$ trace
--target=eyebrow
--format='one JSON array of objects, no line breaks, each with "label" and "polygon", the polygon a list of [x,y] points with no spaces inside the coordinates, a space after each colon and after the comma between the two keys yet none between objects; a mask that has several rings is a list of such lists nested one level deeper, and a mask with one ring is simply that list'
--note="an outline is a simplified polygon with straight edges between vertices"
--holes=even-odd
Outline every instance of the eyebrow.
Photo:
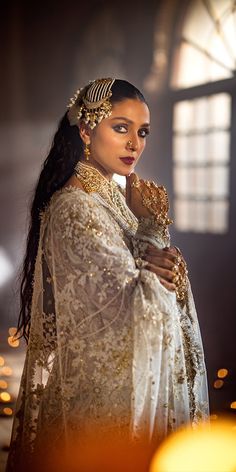
[{"label": "eyebrow", "polygon": [[[133,124],[133,121],[125,117],[121,116],[119,117],[114,117],[110,119],[113,120],[123,120],[131,124]],[[150,123],[145,123],[140,126],[145,126],[150,127]]]}]

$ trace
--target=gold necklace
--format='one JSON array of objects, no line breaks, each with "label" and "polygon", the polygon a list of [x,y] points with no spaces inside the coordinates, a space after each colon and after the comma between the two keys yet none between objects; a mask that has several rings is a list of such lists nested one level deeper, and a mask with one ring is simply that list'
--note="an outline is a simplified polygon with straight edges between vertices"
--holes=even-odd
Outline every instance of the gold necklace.
[{"label": "gold necklace", "polygon": [[87,193],[98,193],[102,198],[111,208],[114,212],[116,216],[117,215],[130,227],[136,231],[138,223],[136,218],[128,207],[124,198],[119,189],[118,184],[114,180],[108,181],[100,171],[94,167],[90,165],[80,161],[75,165],[75,176],[79,179],[83,186],[84,191]]}]

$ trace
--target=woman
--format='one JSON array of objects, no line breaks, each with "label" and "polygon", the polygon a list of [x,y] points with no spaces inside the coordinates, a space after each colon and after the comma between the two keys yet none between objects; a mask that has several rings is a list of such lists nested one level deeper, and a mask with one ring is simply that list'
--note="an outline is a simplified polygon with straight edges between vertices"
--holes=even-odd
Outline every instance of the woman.
[{"label": "woman", "polygon": [[[187,422],[194,424],[208,416],[208,405],[204,359],[196,314],[187,275],[186,265],[179,250],[170,246],[168,208],[168,200],[165,189],[147,181],[140,180],[133,171],[144,149],[150,126],[149,109],[141,92],[126,81],[114,79],[97,79],[77,92],[60,124],[51,149],[41,172],[31,210],[31,221],[23,273],[19,327],[29,342],[17,405],[8,465],[9,470],[46,444],[55,445],[75,437],[82,440],[96,428],[101,435],[114,427],[116,432],[135,439],[147,437],[154,442]],[[112,179],[114,173],[127,177],[126,199],[121,189]]]}]

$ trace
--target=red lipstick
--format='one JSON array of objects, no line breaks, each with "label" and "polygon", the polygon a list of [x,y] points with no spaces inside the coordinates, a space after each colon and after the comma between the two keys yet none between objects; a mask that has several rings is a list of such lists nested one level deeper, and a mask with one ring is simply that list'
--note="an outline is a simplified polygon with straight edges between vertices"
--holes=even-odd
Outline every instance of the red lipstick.
[{"label": "red lipstick", "polygon": [[133,157],[128,156],[126,157],[120,157],[120,160],[123,162],[127,165],[132,165],[135,160],[135,158]]}]

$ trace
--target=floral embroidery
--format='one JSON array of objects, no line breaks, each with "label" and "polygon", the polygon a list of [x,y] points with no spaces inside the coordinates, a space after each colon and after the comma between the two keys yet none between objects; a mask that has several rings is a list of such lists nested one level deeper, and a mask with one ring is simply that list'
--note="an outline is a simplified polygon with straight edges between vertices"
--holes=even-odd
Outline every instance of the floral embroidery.
[{"label": "floral embroidery", "polygon": [[118,430],[128,429],[135,440],[146,431],[149,437],[158,438],[191,419],[194,423],[207,416],[208,407],[203,354],[195,309],[190,288],[188,307],[182,310],[176,302],[175,294],[162,286],[155,274],[136,264],[135,258],[142,258],[145,243],[150,242],[160,248],[162,243],[158,229],[145,222],[138,226],[135,217],[132,225],[126,224],[99,195],[88,195],[78,188],[69,187],[55,193],[47,209],[41,216],[41,228],[39,248],[36,262],[30,337],[14,423],[11,450],[8,463],[8,472],[14,469],[14,464],[24,459],[25,454],[30,454],[54,426],[56,434],[49,442],[65,437],[72,431],[85,431],[89,422],[101,424],[101,432],[110,419]]}]

